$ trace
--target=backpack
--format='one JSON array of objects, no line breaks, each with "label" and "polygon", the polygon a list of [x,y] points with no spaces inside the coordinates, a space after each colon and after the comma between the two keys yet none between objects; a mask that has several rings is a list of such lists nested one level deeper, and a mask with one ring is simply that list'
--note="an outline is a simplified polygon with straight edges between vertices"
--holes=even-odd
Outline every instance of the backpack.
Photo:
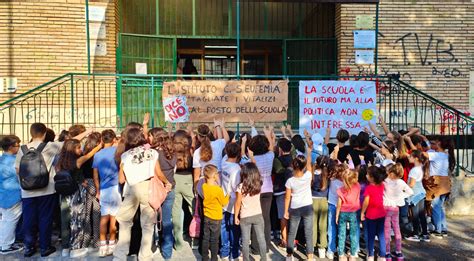
[{"label": "backpack", "polygon": [[78,185],[76,181],[73,178],[69,171],[64,170],[60,170],[54,177],[54,186],[57,193],[62,196],[68,196],[74,194],[78,189]]},{"label": "backpack", "polygon": [[46,145],[46,143],[42,143],[36,148],[29,148],[25,145],[21,146],[21,148],[23,155],[20,161],[19,170],[19,177],[21,188],[24,190],[34,190],[44,188],[48,186],[49,182],[49,171],[47,168],[42,152]]},{"label": "backpack", "polygon": [[273,191],[274,193],[278,193],[285,192],[286,188],[285,185],[287,180],[293,176],[293,169],[291,165],[291,161],[288,163],[283,160],[283,158],[279,157],[275,159],[279,161],[280,161],[285,169],[285,170],[280,173],[272,173],[273,179]]},{"label": "backpack", "polygon": [[156,211],[157,211],[161,210],[161,206],[165,200],[167,196],[167,192],[164,185],[163,186],[163,182],[156,177],[152,177],[150,180],[149,189],[149,198],[148,202],[151,207]]}]

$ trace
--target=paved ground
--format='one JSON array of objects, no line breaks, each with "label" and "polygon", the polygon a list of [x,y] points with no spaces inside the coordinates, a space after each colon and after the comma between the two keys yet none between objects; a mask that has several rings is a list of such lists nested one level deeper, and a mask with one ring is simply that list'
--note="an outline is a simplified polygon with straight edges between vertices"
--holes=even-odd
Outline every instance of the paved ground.
[{"label": "paved ground", "polygon": [[[449,236],[443,239],[437,239],[432,237],[431,243],[420,243],[403,241],[403,252],[405,256],[405,260],[467,260],[474,260],[474,216],[450,217],[448,222]],[[5,256],[0,256],[0,260],[46,260],[50,261],[65,260],[74,260],[67,258],[60,258],[60,251],[47,258],[40,258],[38,254],[32,258],[25,259],[21,253]],[[200,256],[197,251],[193,251],[190,246],[186,246],[183,250],[173,253],[173,260],[179,261],[182,260],[200,260]],[[277,249],[273,246],[268,257],[269,260],[284,260],[284,253],[282,249]],[[111,257],[103,258],[98,258],[98,251],[93,251],[87,256],[76,260],[99,260],[108,261],[113,259]],[[296,255],[299,259],[306,259],[299,251]],[[158,254],[155,260],[163,260],[159,254]],[[132,257],[128,260],[137,260]],[[363,260],[361,257],[359,260]]]}]

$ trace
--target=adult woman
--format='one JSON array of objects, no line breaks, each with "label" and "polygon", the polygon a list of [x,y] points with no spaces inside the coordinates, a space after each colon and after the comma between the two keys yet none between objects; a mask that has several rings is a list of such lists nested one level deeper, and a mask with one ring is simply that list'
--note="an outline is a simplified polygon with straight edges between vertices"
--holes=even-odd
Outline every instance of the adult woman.
[{"label": "adult woman", "polygon": [[151,147],[157,151],[159,155],[159,163],[161,170],[172,187],[162,205],[162,217],[163,240],[161,244],[161,252],[164,259],[170,259],[172,255],[173,245],[173,225],[171,220],[172,218],[172,209],[175,199],[175,193],[174,189],[176,184],[174,178],[177,159],[174,150],[173,142],[167,132],[161,128],[154,128],[150,130],[148,135]]},{"label": "adult woman", "polygon": [[121,156],[121,161],[119,175],[119,183],[123,184],[127,183],[124,199],[119,210],[116,218],[120,226],[120,236],[114,252],[114,259],[119,260],[126,260],[129,249],[131,234],[131,228],[133,224],[133,218],[139,206],[141,213],[140,217],[142,232],[142,237],[139,255],[139,260],[151,260],[153,253],[151,249],[154,224],[155,214],[148,201],[150,178],[154,176],[158,178],[164,183],[167,190],[170,191],[172,186],[162,172],[158,159],[158,152],[146,145],[147,141],[141,129],[135,128],[127,130],[125,141],[125,151]]},{"label": "adult woman", "polygon": [[175,248],[177,251],[182,248],[184,242],[183,239],[183,229],[182,208],[183,198],[186,202],[190,213],[193,213],[191,208],[194,195],[193,196],[192,161],[192,136],[185,131],[178,129],[173,136],[174,149],[177,161],[176,162],[176,172],[174,176],[175,182],[175,199],[172,210],[173,231]]}]

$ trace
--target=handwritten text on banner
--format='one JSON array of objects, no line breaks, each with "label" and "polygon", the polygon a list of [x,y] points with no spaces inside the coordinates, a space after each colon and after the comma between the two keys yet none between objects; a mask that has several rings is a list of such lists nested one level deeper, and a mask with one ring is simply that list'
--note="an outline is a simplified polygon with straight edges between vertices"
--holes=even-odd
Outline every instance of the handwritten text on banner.
[{"label": "handwritten text on banner", "polygon": [[351,133],[357,133],[367,126],[369,121],[375,122],[376,102],[376,93],[375,82],[371,81],[300,81],[299,88],[299,99],[300,105],[299,112],[300,134],[305,128],[309,131],[322,133],[323,137],[328,126],[332,129],[331,134],[332,137],[336,136],[337,131],[341,128],[347,129]]},{"label": "handwritten text on banner", "polygon": [[186,103],[186,97],[181,95],[177,96],[170,96],[165,99],[163,99],[163,106],[165,114],[165,121],[170,122],[178,123],[179,122],[188,122],[189,120],[189,111],[188,107]]},{"label": "handwritten text on banner", "polygon": [[261,122],[268,122],[283,121],[287,119],[288,103],[288,81],[284,80],[265,80],[219,81],[196,80],[192,81],[182,81],[164,82],[162,96],[164,101],[168,96],[182,95],[186,96],[187,104],[189,107],[191,122],[212,122],[215,117],[225,117],[227,122],[247,121],[249,117]]}]

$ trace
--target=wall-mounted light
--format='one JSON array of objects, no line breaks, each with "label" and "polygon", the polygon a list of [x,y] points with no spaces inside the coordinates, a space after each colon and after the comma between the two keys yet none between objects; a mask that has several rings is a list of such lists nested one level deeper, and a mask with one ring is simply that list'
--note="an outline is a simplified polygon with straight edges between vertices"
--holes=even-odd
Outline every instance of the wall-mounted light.
[{"label": "wall-mounted light", "polygon": [[208,49],[237,49],[237,46],[233,46],[221,45],[205,45],[205,48]]}]

